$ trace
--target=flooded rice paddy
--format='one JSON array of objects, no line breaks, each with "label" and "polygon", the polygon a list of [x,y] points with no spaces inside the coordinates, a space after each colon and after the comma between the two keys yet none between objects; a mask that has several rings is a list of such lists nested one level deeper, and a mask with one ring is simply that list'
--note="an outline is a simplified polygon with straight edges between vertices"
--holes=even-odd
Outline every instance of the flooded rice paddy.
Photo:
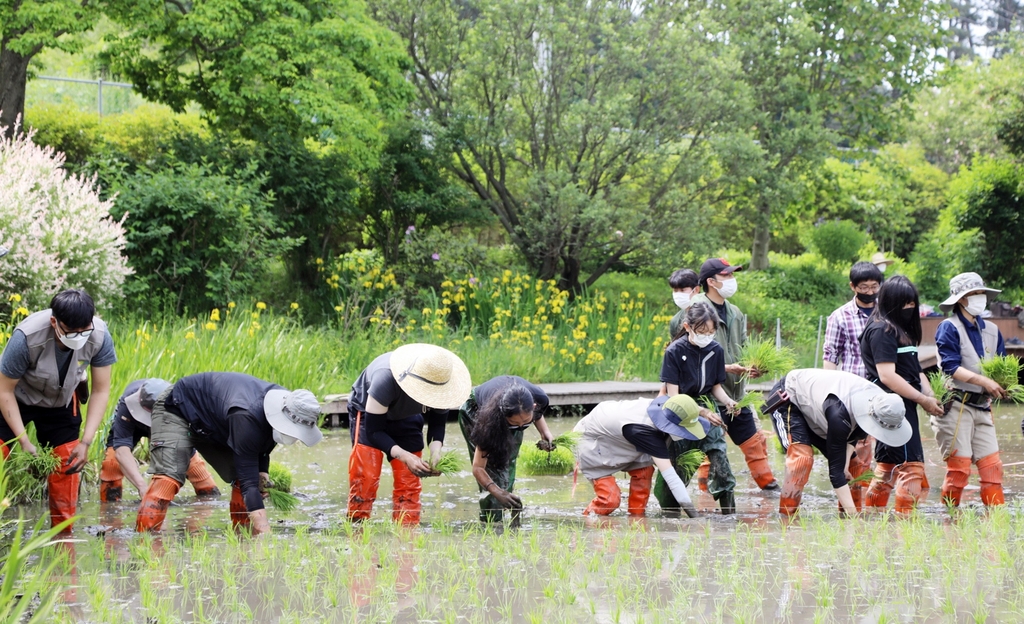
[{"label": "flooded rice paddy", "polygon": [[[317,448],[285,447],[273,457],[293,470],[301,507],[287,516],[270,509],[274,536],[260,541],[236,537],[229,527],[227,498],[197,502],[186,485],[159,537],[138,537],[132,532],[136,502],[126,481],[126,502],[101,506],[90,491],[72,539],[59,546],[73,564],[71,573],[53,579],[62,589],[53,621],[88,622],[672,622],[836,621],[848,622],[1019,621],[1024,619],[1024,445],[1019,426],[1024,409],[998,409],[997,421],[1006,473],[1007,508],[988,514],[979,504],[976,472],[964,497],[964,510],[952,520],[937,496],[944,472],[933,440],[926,440],[927,474],[933,488],[920,513],[911,521],[880,515],[838,520],[823,458],[818,456],[799,519],[786,523],[778,519],[778,493],[762,493],[751,481],[738,448],[730,446],[730,460],[737,474],[738,515],[722,517],[710,497],[692,487],[696,504],[709,514],[697,520],[662,518],[653,496],[645,519],[629,519],[621,510],[609,518],[583,518],[580,513],[594,493],[582,476],[574,488],[573,477],[520,477],[515,487],[527,506],[519,528],[483,527],[477,520],[477,494],[457,425],[448,425],[449,444],[462,451],[466,470],[457,475],[425,480],[422,525],[411,529],[394,526],[390,519],[391,473],[386,465],[372,521],[357,527],[343,521],[347,488],[348,431],[332,431]],[[770,455],[778,479],[783,477],[783,457],[774,441]],[[571,429],[576,420],[553,419],[555,433]]]}]

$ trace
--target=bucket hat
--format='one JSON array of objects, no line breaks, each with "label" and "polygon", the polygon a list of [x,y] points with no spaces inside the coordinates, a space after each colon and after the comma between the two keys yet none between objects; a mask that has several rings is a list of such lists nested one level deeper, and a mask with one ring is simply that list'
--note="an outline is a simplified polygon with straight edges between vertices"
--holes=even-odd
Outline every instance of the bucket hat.
[{"label": "bucket hat", "polygon": [[401,346],[392,352],[390,359],[391,372],[401,389],[414,400],[428,407],[436,409],[458,409],[468,398],[472,387],[470,374],[464,362],[452,352],[436,345],[414,343]]},{"label": "bucket hat", "polygon": [[319,400],[308,390],[302,389],[291,391],[280,388],[273,388],[264,396],[264,413],[269,424],[280,433],[296,438],[308,446],[312,446],[320,442],[323,436],[318,426],[319,415],[321,410]]},{"label": "bucket hat", "polygon": [[965,294],[975,291],[983,291],[991,298],[992,294],[996,294],[1002,291],[986,287],[983,280],[977,273],[971,272],[965,272],[957,275],[950,279],[950,296],[939,305],[940,309],[945,312],[953,310],[956,304]]},{"label": "bucket hat", "polygon": [[912,429],[905,416],[905,405],[903,399],[895,394],[887,393],[876,387],[864,387],[853,391],[850,397],[849,410],[862,430],[887,446],[896,447],[904,446],[912,435]]},{"label": "bucket hat", "polygon": [[651,402],[647,409],[647,414],[658,430],[676,437],[688,440],[702,440],[711,426],[706,419],[699,417],[700,409],[696,402],[687,395],[680,394],[672,397],[662,395]]},{"label": "bucket hat", "polygon": [[889,266],[895,262],[895,260],[887,258],[883,252],[879,252],[874,254],[873,254],[870,260],[871,264]]},{"label": "bucket hat", "polygon": [[125,397],[125,404],[132,418],[143,425],[152,426],[152,410],[158,396],[172,386],[169,382],[158,378],[152,378],[144,381],[143,385],[135,392]]}]

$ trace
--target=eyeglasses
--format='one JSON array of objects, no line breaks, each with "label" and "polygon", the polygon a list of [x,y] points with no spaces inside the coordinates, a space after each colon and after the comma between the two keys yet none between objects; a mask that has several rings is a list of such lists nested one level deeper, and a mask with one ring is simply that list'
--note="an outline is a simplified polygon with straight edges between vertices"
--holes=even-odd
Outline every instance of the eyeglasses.
[{"label": "eyeglasses", "polygon": [[[72,332],[64,331],[62,327],[62,332],[65,337],[71,339],[82,337],[90,337],[94,331],[94,328],[87,329],[85,330]],[[63,323],[59,323],[59,325],[63,326]]]},{"label": "eyeglasses", "polygon": [[522,425],[508,425],[510,431],[516,432],[517,431],[524,431],[532,426],[534,422],[530,422]]},{"label": "eyeglasses", "polygon": [[856,293],[865,294],[876,294],[880,290],[880,286],[859,286],[854,289]]}]

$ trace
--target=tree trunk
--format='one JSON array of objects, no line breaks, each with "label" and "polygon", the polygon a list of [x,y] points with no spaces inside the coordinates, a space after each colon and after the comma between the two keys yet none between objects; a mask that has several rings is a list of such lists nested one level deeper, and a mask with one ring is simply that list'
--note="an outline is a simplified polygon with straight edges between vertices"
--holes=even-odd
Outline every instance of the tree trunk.
[{"label": "tree trunk", "polygon": [[27,77],[27,68],[31,57],[18,54],[3,48],[0,52],[0,126],[5,127],[4,136],[9,138],[15,134],[15,124],[19,122],[24,125],[23,116],[24,112]]},{"label": "tree trunk", "polygon": [[582,289],[579,278],[580,278],[581,264],[578,258],[569,256],[563,256],[562,261],[562,269],[558,283],[558,287],[569,292],[573,298],[582,292]]},{"label": "tree trunk", "polygon": [[765,270],[769,267],[768,255],[771,233],[771,208],[763,203],[758,209],[757,221],[752,248],[752,255],[750,264],[748,268],[752,270]]}]

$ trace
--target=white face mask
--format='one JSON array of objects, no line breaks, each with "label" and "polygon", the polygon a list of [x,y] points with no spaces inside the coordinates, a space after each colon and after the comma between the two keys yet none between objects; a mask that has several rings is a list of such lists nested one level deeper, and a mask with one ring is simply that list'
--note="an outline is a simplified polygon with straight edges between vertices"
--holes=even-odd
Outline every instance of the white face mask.
[{"label": "white face mask", "polygon": [[58,331],[58,337],[62,344],[72,350],[77,350],[85,346],[89,339],[89,336],[80,336],[73,338],[69,338],[62,334]]},{"label": "white face mask", "polygon": [[273,431],[273,439],[276,443],[284,445],[290,445],[296,442],[297,438],[284,434],[275,429]]},{"label": "white face mask", "polygon": [[876,264],[876,267],[884,274],[888,265],[889,264],[883,263],[879,263],[881,264]]},{"label": "white face mask", "polygon": [[700,348],[703,348],[709,345],[715,338],[714,334],[697,334],[690,331],[689,336],[691,343]]},{"label": "white face mask", "polygon": [[966,305],[964,307],[965,311],[972,316],[978,316],[985,311],[987,304],[987,296],[983,294],[981,295],[974,295],[967,297]]},{"label": "white face mask", "polygon": [[738,287],[735,277],[721,282],[721,286],[717,289],[719,293],[723,298],[727,299],[734,295],[737,291]]},{"label": "white face mask", "polygon": [[681,292],[673,292],[673,300],[676,305],[681,309],[685,309],[688,307],[691,297],[691,293]]}]

